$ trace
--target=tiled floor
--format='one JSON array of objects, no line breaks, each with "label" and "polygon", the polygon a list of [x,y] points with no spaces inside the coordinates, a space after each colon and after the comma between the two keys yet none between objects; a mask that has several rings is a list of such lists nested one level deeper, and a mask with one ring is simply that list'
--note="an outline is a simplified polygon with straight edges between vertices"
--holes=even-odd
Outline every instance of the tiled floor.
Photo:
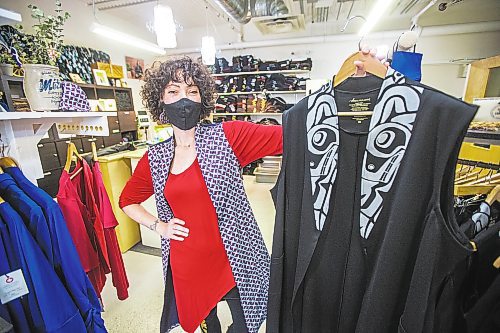
[{"label": "tiled floor", "polygon": [[[103,315],[109,333],[158,333],[163,301],[163,283],[161,263],[161,258],[154,255],[130,251],[123,255],[130,286],[128,299],[120,302],[109,279],[102,294],[105,308]],[[253,177],[245,177],[245,187],[258,223],[261,229],[267,247],[270,251],[274,224],[274,208],[269,191],[274,184],[256,184]],[[231,319],[226,302],[221,302],[218,306],[218,313],[223,331],[231,324]],[[178,333],[185,332],[179,327],[171,332]],[[265,332],[265,324],[259,329],[259,333]]]}]

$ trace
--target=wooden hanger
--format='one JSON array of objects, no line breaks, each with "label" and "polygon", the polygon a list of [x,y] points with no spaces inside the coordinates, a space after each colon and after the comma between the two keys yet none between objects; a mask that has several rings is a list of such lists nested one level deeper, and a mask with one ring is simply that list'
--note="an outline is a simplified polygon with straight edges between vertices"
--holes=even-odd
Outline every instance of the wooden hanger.
[{"label": "wooden hanger", "polygon": [[497,184],[500,179],[500,173],[494,173],[496,174],[490,173],[490,174],[471,182],[464,185],[477,185],[482,184],[486,185],[493,184]]},{"label": "wooden hanger", "polygon": [[497,185],[492,189],[485,200],[485,202],[489,204],[490,206],[495,202],[496,202],[500,201],[500,185]]},{"label": "wooden hanger", "polygon": [[72,158],[74,156],[81,160],[83,159],[81,155],[79,153],[74,143],[73,142],[69,142],[68,145],[66,163],[65,161],[64,171],[69,172],[70,168],[71,168]]},{"label": "wooden hanger", "polygon": [[[356,74],[358,69],[354,62],[359,61],[363,62],[365,72],[369,73],[383,79],[385,78],[387,71],[386,66],[376,59],[370,54],[363,54],[360,50],[350,55],[343,63],[340,69],[334,78],[333,87],[336,87],[349,78]],[[374,113],[371,111],[363,111],[359,112],[338,112],[338,116],[370,116]]]},{"label": "wooden hanger", "polygon": [[97,150],[96,145],[94,141],[92,141],[91,144],[92,158],[94,162],[97,162],[98,160]]},{"label": "wooden hanger", "polygon": [[336,87],[357,72],[357,66],[353,63],[356,61],[360,61],[364,63],[364,71],[383,79],[385,78],[387,71],[386,66],[369,54],[364,54],[360,51],[359,51],[352,54],[345,60],[337,74],[334,78],[334,87]]},{"label": "wooden hanger", "polygon": [[0,157],[0,166],[1,168],[18,167],[18,163],[12,158],[7,156],[3,157]]},{"label": "wooden hanger", "polygon": [[464,184],[471,181],[471,180],[475,180],[478,179],[480,173],[484,171],[482,169],[480,170],[476,170],[466,174],[460,177],[455,180],[455,184],[458,185]]}]

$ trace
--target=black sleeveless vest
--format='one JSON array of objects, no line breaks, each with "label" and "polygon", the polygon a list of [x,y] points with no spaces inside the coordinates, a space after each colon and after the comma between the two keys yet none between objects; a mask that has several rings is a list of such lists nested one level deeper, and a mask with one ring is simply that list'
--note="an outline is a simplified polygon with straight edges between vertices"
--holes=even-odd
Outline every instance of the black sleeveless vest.
[{"label": "black sleeveless vest", "polygon": [[[333,87],[329,84],[302,100],[284,115],[284,156],[282,169],[273,194],[276,206],[276,221],[273,244],[267,327],[267,333],[312,332],[432,332],[439,319],[434,312],[439,299],[439,290],[456,263],[472,251],[468,239],[458,231],[452,208],[454,167],[463,136],[476,111],[475,107],[414,81],[389,68],[380,90],[364,145],[353,146],[350,153],[359,155],[359,165],[346,165],[341,131]],[[339,221],[336,213],[343,205],[349,205],[351,215]],[[348,174],[347,168],[356,168],[351,185],[337,176]],[[325,270],[325,265],[330,265],[331,275],[317,276]],[[353,190],[359,201],[348,198],[346,193]]]}]

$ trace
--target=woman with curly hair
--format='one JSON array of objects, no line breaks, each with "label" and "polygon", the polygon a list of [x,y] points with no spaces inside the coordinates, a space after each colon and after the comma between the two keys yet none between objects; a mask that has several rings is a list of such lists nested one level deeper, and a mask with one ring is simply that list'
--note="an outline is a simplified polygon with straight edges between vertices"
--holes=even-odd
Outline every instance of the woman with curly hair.
[{"label": "woman with curly hair", "polygon": [[[146,71],[141,94],[145,104],[155,121],[172,124],[174,136],[166,141],[150,146],[147,153],[140,161],[136,170],[122,192],[120,206],[126,214],[139,223],[157,232],[162,238],[162,254],[165,284],[165,301],[162,317],[161,332],[167,332],[180,324],[185,331],[192,333],[205,320],[209,332],[220,332],[221,328],[216,315],[216,304],[223,299],[227,301],[234,321],[229,332],[242,333],[256,333],[265,319],[269,282],[270,258],[243,187],[241,168],[259,158],[282,153],[282,126],[267,126],[238,121],[209,125],[200,124],[214,108],[214,82],[206,67],[187,58],[166,61],[158,67]],[[158,217],[151,215],[140,204],[154,194],[156,199]]]}]

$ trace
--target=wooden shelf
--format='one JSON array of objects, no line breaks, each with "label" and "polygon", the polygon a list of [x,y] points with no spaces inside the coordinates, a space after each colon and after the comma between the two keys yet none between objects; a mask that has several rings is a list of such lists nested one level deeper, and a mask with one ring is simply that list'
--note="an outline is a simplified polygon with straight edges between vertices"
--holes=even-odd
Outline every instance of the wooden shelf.
[{"label": "wooden shelf", "polygon": [[10,120],[33,119],[40,119],[69,118],[82,118],[101,117],[116,116],[118,112],[64,112],[59,112],[0,112],[0,120]]},{"label": "wooden shelf", "polygon": [[252,116],[282,116],[282,113],[273,113],[269,112],[265,113],[260,112],[262,113],[212,113],[212,116],[247,116],[245,115]]},{"label": "wooden shelf", "polygon": [[219,93],[217,93],[218,96],[222,96],[239,95],[243,95],[262,94],[299,94],[306,93],[306,90],[283,91],[269,91],[264,91],[244,92]]},{"label": "wooden shelf", "polygon": [[278,73],[283,74],[305,74],[310,73],[310,70],[275,70],[273,71],[262,71],[242,72],[223,73],[215,74],[211,74],[212,76],[217,77],[232,76],[253,75],[257,75],[274,74]]},{"label": "wooden shelf", "polygon": [[42,166],[38,144],[42,138],[46,135],[54,123],[61,134],[91,135],[96,136],[109,136],[108,120],[107,117],[112,116],[116,116],[117,112],[0,112],[0,130],[4,144],[8,147],[9,156],[15,159],[22,165],[24,173],[33,183],[37,184],[37,179],[44,177],[44,171]]}]

